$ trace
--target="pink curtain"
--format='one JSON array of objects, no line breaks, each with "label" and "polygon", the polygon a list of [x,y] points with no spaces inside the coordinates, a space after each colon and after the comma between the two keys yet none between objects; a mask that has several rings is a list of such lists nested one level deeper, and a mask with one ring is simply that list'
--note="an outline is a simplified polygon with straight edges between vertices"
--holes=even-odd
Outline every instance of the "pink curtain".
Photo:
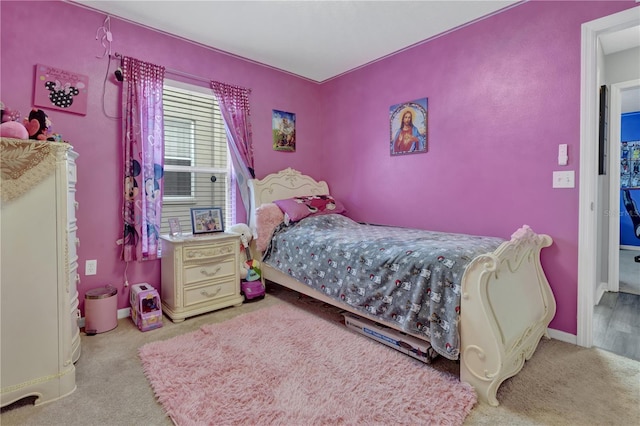
[{"label": "pink curtain", "polygon": [[236,180],[246,212],[250,212],[250,201],[248,185],[248,180],[255,177],[254,168],[251,126],[250,121],[249,89],[218,82],[212,81],[211,86],[219,105],[224,122]]},{"label": "pink curtain", "polygon": [[122,108],[123,114],[123,170],[124,174],[123,221],[123,242],[122,259],[125,261],[157,259],[162,203],[164,155],[162,94],[165,68],[128,57],[122,57],[123,84]]}]

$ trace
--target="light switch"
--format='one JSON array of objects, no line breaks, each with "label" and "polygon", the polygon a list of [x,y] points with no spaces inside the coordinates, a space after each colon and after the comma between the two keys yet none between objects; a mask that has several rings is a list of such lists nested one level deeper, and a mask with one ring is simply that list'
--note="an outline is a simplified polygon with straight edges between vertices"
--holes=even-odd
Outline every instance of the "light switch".
[{"label": "light switch", "polygon": [[561,144],[559,145],[558,156],[558,165],[567,165],[568,161],[568,149],[567,144]]},{"label": "light switch", "polygon": [[553,171],[553,183],[552,188],[575,188],[575,171],[571,170],[572,171]]}]

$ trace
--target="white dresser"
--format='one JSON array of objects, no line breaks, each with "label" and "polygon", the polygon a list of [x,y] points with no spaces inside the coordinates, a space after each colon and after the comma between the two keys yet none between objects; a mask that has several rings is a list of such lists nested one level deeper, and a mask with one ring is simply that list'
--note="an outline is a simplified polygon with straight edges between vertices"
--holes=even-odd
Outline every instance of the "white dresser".
[{"label": "white dresser", "polygon": [[203,235],[178,237],[162,236],[162,248],[161,275],[162,279],[161,294],[163,312],[175,322],[180,322],[188,317],[235,305],[241,305],[245,299],[240,292],[239,252],[240,246],[240,235],[228,233],[214,233]]},{"label": "white dresser", "polygon": [[0,264],[1,324],[0,328],[1,354],[0,375],[1,407],[28,396],[36,396],[35,405],[56,400],[76,390],[74,362],[80,357],[80,342],[77,282],[78,276],[77,235],[75,185],[77,178],[75,160],[78,156],[69,144],[61,143],[26,141],[2,138],[0,144],[2,160],[0,228],[1,250]]}]

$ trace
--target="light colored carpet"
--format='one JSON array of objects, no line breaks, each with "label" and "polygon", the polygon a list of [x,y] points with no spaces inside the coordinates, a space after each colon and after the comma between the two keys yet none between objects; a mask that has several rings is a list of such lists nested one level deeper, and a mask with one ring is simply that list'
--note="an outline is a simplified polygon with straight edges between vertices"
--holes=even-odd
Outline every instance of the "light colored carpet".
[{"label": "light colored carpet", "polygon": [[[182,323],[173,324],[166,317],[162,328],[142,333],[127,319],[120,320],[117,328],[109,332],[92,336],[82,335],[82,354],[76,366],[78,389],[68,397],[42,406],[23,404],[3,409],[0,418],[1,425],[172,425],[171,421],[156,398],[143,372],[137,350],[146,343],[163,340],[197,330],[203,325],[225,321],[241,314],[280,304],[293,304],[339,317],[337,311],[278,286],[270,285],[266,299],[188,319]],[[498,391],[499,408],[478,403],[465,420],[464,425],[635,425],[640,417],[640,363],[596,348],[586,349],[555,340],[543,339],[533,357],[516,377],[507,380]],[[458,374],[458,363],[438,357],[431,366],[440,371]]]},{"label": "light colored carpet", "polygon": [[452,374],[439,372],[401,353],[355,333],[339,323],[291,305],[279,305],[246,314],[221,323],[205,325],[199,330],[164,341],[146,344],[139,351],[145,373],[164,408],[177,425],[307,425],[344,424],[348,425],[437,424],[461,425],[477,400],[475,390]]}]

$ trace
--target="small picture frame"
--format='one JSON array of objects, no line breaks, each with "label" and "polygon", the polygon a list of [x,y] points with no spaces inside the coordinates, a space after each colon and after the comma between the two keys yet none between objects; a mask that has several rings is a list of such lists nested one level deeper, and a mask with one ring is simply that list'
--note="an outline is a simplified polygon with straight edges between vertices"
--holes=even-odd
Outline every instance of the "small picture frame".
[{"label": "small picture frame", "polygon": [[272,110],[272,138],[273,150],[277,151],[296,152],[296,114],[294,113],[276,110]]},{"label": "small picture frame", "polygon": [[174,236],[178,236],[182,235],[182,231],[181,226],[179,219],[180,218],[169,218],[168,220],[170,231],[170,235],[176,237]]},{"label": "small picture frame", "polygon": [[221,208],[213,207],[199,207],[195,208],[191,208],[191,213],[192,231],[194,235],[218,232],[224,232],[224,226]]}]

